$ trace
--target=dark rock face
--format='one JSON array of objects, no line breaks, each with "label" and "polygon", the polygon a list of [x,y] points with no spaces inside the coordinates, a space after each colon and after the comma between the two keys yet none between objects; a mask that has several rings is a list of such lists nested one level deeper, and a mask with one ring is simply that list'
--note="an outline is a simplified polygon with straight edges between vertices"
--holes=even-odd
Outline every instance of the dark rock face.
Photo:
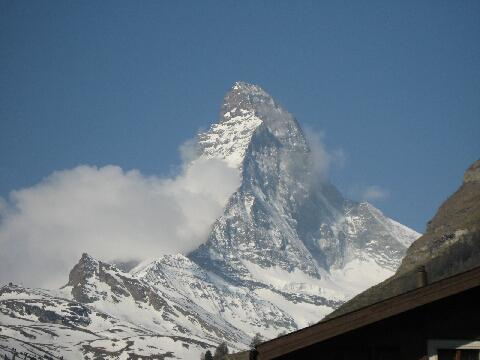
[{"label": "dark rock face", "polygon": [[91,303],[97,299],[90,297],[88,293],[84,288],[89,278],[93,277],[98,271],[98,265],[96,261],[88,255],[89,254],[84,253],[79,261],[73,268],[70,272],[69,277],[69,281],[66,286],[72,286],[72,294],[74,298],[78,301],[82,303]]},{"label": "dark rock face", "polygon": [[331,318],[408,291],[416,288],[415,269],[419,266],[425,266],[429,282],[433,282],[458,273],[480,266],[480,160],[478,160],[465,172],[464,181],[460,188],[443,203],[431,221],[427,224],[427,232],[411,245],[397,272],[394,276],[356,296],[331,314],[326,318]]}]

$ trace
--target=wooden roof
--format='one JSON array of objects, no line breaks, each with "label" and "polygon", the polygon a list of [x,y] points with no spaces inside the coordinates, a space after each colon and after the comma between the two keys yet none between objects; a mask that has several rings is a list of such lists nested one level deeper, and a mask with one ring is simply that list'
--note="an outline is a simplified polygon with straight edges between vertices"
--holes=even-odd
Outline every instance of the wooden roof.
[{"label": "wooden roof", "polygon": [[334,318],[320,322],[314,325],[286,335],[260,344],[256,346],[258,360],[271,359],[284,355],[297,350],[379,321],[421,306],[468,290],[480,286],[480,266],[473,269],[413,290]]}]

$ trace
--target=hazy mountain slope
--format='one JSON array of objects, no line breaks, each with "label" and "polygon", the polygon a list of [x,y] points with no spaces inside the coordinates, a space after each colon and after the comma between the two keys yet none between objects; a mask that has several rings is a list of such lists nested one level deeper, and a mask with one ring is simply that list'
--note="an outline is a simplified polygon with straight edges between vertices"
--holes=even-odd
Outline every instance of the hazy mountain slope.
[{"label": "hazy mountain slope", "polygon": [[477,160],[465,173],[463,182],[459,189],[444,202],[427,226],[427,232],[411,245],[400,267],[394,276],[360,294],[329,315],[330,318],[410,290],[416,286],[414,273],[416,266],[424,265],[428,275],[428,281],[433,282],[480,265],[480,160]]}]

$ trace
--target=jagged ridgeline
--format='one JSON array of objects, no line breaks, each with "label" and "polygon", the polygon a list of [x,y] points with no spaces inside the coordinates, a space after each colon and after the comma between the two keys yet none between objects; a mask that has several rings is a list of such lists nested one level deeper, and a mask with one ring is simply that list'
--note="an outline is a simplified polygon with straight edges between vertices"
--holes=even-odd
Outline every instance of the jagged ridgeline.
[{"label": "jagged ridgeline", "polygon": [[298,122],[259,86],[238,82],[225,96],[218,122],[198,137],[198,158],[220,158],[239,171],[241,185],[231,196],[222,214],[215,222],[205,243],[189,254],[165,255],[149,263],[143,263],[128,272],[84,254],[71,272],[67,286],[55,291],[29,289],[13,285],[0,289],[0,355],[8,354],[12,348],[32,354],[71,359],[87,356],[107,359],[168,357],[182,359],[198,359],[201,353],[223,342],[233,351],[247,348],[256,332],[267,339],[308,325],[319,320],[357,293],[393,274],[400,264],[408,246],[419,236],[416,232],[388,218],[369,203],[359,203],[345,199],[318,168],[309,145]]}]

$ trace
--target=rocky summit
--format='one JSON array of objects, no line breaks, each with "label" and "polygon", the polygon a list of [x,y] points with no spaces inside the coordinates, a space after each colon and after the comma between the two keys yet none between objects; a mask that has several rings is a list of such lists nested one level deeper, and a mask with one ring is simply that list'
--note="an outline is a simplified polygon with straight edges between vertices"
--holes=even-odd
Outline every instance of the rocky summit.
[{"label": "rocky summit", "polygon": [[197,161],[201,159],[219,159],[238,171],[242,183],[230,197],[222,215],[212,224],[209,236],[199,248],[188,254],[166,255],[150,262],[144,262],[129,271],[84,255],[71,271],[67,285],[59,290],[30,289],[12,285],[4,286],[0,292],[0,355],[10,356],[13,351],[52,358],[81,359],[194,359],[223,341],[233,350],[246,349],[256,332],[268,339],[303,327],[319,320],[359,292],[391,276],[400,265],[408,247],[420,234],[394,221],[366,201],[360,203],[345,199],[316,164],[316,158],[297,120],[259,86],[238,81],[225,96],[218,121],[206,132],[199,135]]}]

